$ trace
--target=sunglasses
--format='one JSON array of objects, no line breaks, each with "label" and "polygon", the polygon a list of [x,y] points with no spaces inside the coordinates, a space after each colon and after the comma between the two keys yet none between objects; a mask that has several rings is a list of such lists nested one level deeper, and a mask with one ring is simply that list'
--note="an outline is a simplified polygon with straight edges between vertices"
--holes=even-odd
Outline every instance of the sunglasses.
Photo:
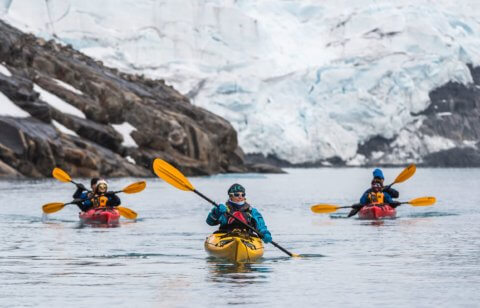
[{"label": "sunglasses", "polygon": [[239,197],[245,197],[245,193],[234,193],[230,194],[230,196]]}]

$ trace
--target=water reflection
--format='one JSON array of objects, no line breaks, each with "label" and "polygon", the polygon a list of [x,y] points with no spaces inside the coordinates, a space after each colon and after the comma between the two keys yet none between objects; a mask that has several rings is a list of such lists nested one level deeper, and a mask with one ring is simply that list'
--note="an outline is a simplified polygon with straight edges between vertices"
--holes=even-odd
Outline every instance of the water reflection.
[{"label": "water reflection", "polygon": [[229,263],[223,260],[209,257],[207,260],[207,264],[210,274],[208,278],[209,281],[214,282],[226,283],[242,285],[249,285],[259,283],[265,283],[272,272],[272,267],[268,265],[261,260],[255,263],[239,263],[235,264]]},{"label": "water reflection", "polygon": [[381,226],[385,225],[385,220],[362,220],[362,221],[361,225],[376,226]]}]

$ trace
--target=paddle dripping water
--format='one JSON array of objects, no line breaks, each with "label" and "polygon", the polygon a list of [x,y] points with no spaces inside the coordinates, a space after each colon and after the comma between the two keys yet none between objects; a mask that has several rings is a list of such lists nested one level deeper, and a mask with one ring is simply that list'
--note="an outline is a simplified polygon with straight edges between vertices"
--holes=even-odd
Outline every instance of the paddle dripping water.
[{"label": "paddle dripping water", "polygon": [[[77,206],[69,205],[42,222],[41,205],[54,201],[70,202],[75,186],[55,181],[0,182],[0,307],[25,306],[77,307],[94,306],[130,307],[140,305],[150,307],[195,307],[238,305],[242,307],[305,306],[409,306],[420,307],[443,306],[475,307],[480,300],[477,290],[480,280],[480,258],[478,251],[480,240],[480,192],[471,188],[480,186],[480,169],[418,169],[412,178],[398,186],[401,201],[408,201],[421,196],[434,196],[438,199],[434,206],[422,207],[403,205],[397,208],[397,218],[379,222],[363,221],[355,217],[344,219],[350,209],[343,209],[330,214],[319,215],[311,212],[310,206],[319,202],[340,205],[354,205],[371,182],[371,169],[290,169],[285,175],[227,175],[188,178],[206,195],[219,202],[227,200],[226,191],[231,183],[238,182],[247,188],[249,202],[261,211],[274,239],[290,250],[307,256],[292,259],[271,245],[265,245],[264,257],[257,263],[238,266],[209,257],[204,248],[205,239],[216,229],[204,223],[211,206],[194,194],[176,190],[160,179],[147,180],[148,189],[138,194],[121,194],[122,204],[141,213],[136,223],[121,219],[119,228],[93,228],[80,226]],[[110,186],[121,188],[139,180],[129,178],[110,181]],[[388,184],[400,173],[399,169],[383,169]],[[80,182],[89,182],[84,179],[74,179]]]}]

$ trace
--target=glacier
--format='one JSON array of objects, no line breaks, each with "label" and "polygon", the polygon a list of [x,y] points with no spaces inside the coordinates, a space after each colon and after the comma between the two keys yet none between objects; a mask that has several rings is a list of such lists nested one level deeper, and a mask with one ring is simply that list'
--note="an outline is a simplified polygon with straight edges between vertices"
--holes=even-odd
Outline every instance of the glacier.
[{"label": "glacier", "polygon": [[423,116],[417,114],[428,107],[430,91],[450,81],[466,84],[473,83],[467,64],[480,65],[480,2],[471,0],[459,1],[401,0],[397,1],[295,0],[285,1],[221,0],[163,0],[114,0],[92,1],[68,0],[0,0],[0,18],[23,31],[30,32],[47,39],[55,39],[120,70],[162,79],[190,98],[191,102],[226,118],[238,132],[239,142],[245,152],[272,155],[295,164],[323,161],[336,156],[351,165],[362,165],[365,159],[358,152],[358,146],[376,136],[394,140],[392,153],[376,153],[383,163],[401,163],[417,159],[422,155],[454,147],[457,141],[441,137],[419,135],[415,128],[421,125]]}]

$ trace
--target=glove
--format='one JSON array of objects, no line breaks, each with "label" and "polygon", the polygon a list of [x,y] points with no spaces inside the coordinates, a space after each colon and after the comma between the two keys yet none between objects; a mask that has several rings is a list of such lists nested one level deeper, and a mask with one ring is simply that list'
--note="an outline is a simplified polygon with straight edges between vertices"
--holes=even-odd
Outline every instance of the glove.
[{"label": "glove", "polygon": [[78,189],[87,190],[87,188],[81,183],[77,183],[76,186]]},{"label": "glove", "polygon": [[219,206],[212,209],[212,213],[215,218],[218,219],[224,215],[227,211],[227,207],[223,204],[219,204]]},{"label": "glove", "polygon": [[272,242],[272,238],[271,233],[267,230],[260,232],[262,236],[262,240],[266,243],[268,243]]},{"label": "glove", "polygon": [[394,208],[399,207],[397,206],[401,205],[401,202],[395,201],[394,201],[390,203],[390,206]]}]

